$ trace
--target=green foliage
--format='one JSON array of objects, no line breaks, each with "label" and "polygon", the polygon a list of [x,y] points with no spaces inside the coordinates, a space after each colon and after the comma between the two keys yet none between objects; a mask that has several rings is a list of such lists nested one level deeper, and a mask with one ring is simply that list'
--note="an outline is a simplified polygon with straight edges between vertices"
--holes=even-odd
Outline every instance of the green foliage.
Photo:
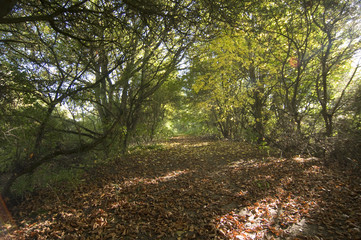
[{"label": "green foliage", "polygon": [[183,103],[181,108],[174,109],[172,114],[170,115],[170,119],[172,126],[171,126],[175,134],[186,135],[211,135],[216,133],[216,129],[213,125],[212,121],[208,117],[205,111],[190,103]]},{"label": "green foliage", "polygon": [[[147,143],[168,138],[177,134],[208,135],[258,143],[261,149],[268,151],[268,147],[274,145],[289,153],[310,151],[310,145],[317,142],[328,143],[328,138],[360,130],[360,83],[359,66],[355,67],[352,61],[360,48],[360,4],[356,1],[321,1],[316,3],[286,0],[281,2],[263,1],[252,4],[231,2],[213,3],[202,1],[154,1],[150,4],[121,2],[77,1],[27,4],[21,2],[11,15],[0,21],[0,49],[5,55],[0,61],[0,173],[13,175],[11,180],[39,171],[41,167],[79,153],[97,155],[103,162],[116,157],[130,145]],[[45,16],[23,20],[23,16],[34,16],[36,12]],[[19,187],[27,182],[20,178]],[[320,149],[327,147],[315,146]]]},{"label": "green foliage", "polygon": [[18,178],[13,187],[13,194],[16,196],[22,196],[27,193],[31,193],[36,190],[43,189],[48,189],[52,191],[66,192],[73,189],[81,183],[82,177],[84,173],[83,169],[76,168],[62,167],[51,165],[44,165],[31,175],[23,175],[22,177]]},{"label": "green foliage", "polygon": [[198,105],[202,108],[208,111],[209,118],[213,119],[219,130],[225,138],[249,138],[249,134],[244,132],[253,129],[252,135],[256,135],[257,142],[263,137],[267,120],[265,117],[266,111],[265,106],[268,100],[269,94],[269,90],[274,86],[274,67],[271,62],[267,65],[269,54],[266,53],[266,47],[260,44],[256,45],[250,38],[257,38],[257,35],[247,36],[240,31],[235,32],[226,32],[207,45],[201,45],[195,52],[193,63],[189,77],[194,79],[193,89],[196,95],[208,96]]},{"label": "green foliage", "polygon": [[129,147],[128,151],[133,154],[134,153],[141,153],[154,150],[164,150],[164,146],[160,144],[145,144],[141,145],[133,146]]},{"label": "green foliage", "polygon": [[[353,21],[357,26],[357,9],[361,6],[355,5],[349,6],[345,3],[336,4],[333,8],[328,8],[324,2],[319,5],[312,5],[305,7],[302,3],[280,4],[266,4],[252,14],[240,16],[239,21],[243,28],[232,28],[225,31],[212,41],[196,46],[192,59],[192,64],[188,78],[192,79],[194,92],[201,101],[200,106],[208,112],[209,119],[213,118],[223,136],[233,138],[240,137],[252,141],[256,141],[262,146],[262,139],[266,136],[279,146],[287,143],[287,150],[305,151],[306,141],[322,131],[322,116],[326,122],[326,131],[332,131],[333,118],[339,110],[346,91],[356,79],[351,74],[356,71],[358,67],[349,68],[353,55],[359,44],[355,38],[360,34],[352,25],[343,26],[342,21]],[[260,26],[259,31],[249,32],[245,29],[256,29],[255,25]],[[269,14],[264,15],[263,9]],[[341,18],[335,17],[340,13]],[[347,14],[353,17],[348,19]],[[328,37],[338,35],[333,38]]]},{"label": "green foliage", "polygon": [[265,180],[256,180],[255,183],[259,189],[264,190],[268,190],[270,188],[270,184]]}]

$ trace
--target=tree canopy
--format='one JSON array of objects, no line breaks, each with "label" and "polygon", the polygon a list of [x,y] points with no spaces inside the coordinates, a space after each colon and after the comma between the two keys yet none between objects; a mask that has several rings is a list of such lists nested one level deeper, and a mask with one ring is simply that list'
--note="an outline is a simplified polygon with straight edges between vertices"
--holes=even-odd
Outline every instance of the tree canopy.
[{"label": "tree canopy", "polygon": [[356,158],[361,163],[359,150],[347,150],[347,141],[357,144],[361,131],[359,50],[361,42],[360,22],[361,6],[357,0],[281,1],[218,1],[200,0],[104,1],[100,0],[64,1],[20,1],[2,1],[3,8],[0,13],[0,49],[2,56],[0,63],[0,172],[3,176],[2,194],[10,196],[24,181],[28,184],[25,188],[29,190],[37,185],[25,180],[42,169],[50,172],[87,167],[99,159],[110,159],[126,152],[129,146],[181,134],[196,134],[251,142],[263,147],[276,147],[285,154],[342,155],[341,162]]}]

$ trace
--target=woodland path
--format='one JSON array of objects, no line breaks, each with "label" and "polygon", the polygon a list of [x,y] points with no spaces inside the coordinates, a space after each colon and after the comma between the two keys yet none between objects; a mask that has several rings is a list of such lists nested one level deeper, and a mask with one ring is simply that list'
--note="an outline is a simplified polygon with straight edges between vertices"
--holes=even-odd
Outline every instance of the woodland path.
[{"label": "woodland path", "polygon": [[276,153],[272,156],[244,142],[220,141],[186,137],[178,137],[156,147],[136,150],[119,160],[106,164],[102,164],[84,177],[84,181],[71,192],[59,189],[43,191],[29,197],[20,205],[11,208],[17,227],[12,224],[2,225],[2,236],[6,239],[361,239],[361,184],[360,177],[352,173],[325,167],[322,160],[314,158],[282,158]]}]

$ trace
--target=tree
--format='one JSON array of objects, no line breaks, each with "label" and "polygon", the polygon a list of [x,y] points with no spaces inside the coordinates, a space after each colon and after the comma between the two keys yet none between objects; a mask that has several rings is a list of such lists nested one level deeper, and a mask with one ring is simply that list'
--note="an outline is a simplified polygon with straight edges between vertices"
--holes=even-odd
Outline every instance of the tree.
[{"label": "tree", "polygon": [[275,87],[276,94],[280,99],[284,107],[278,108],[279,114],[283,118],[290,118],[295,123],[297,135],[301,135],[301,124],[303,119],[307,114],[310,108],[310,104],[314,101],[311,90],[314,84],[311,77],[314,63],[312,62],[317,52],[316,45],[314,41],[315,33],[311,17],[307,9],[306,2],[291,5],[290,3],[285,2],[284,5],[270,6],[268,10],[270,19],[269,23],[264,30],[271,33],[272,41],[278,44],[273,44],[272,55],[277,62],[277,66],[279,74],[279,86]]},{"label": "tree", "polygon": [[[206,91],[210,96],[207,103],[224,137],[229,138],[239,137],[240,132],[247,130],[251,127],[255,136],[255,140],[259,142],[263,141],[265,134],[265,124],[267,121],[266,111],[265,107],[269,98],[270,91],[273,85],[271,80],[273,75],[271,64],[266,64],[269,55],[266,51],[268,45],[266,41],[258,42],[257,40],[261,41],[257,34],[247,33],[239,30],[233,32],[227,33],[211,42],[203,51],[205,52],[202,58],[196,57],[197,64],[201,64],[205,68],[199,75],[194,86],[195,91]],[[264,58],[260,58],[261,54]]]},{"label": "tree", "polygon": [[[3,192],[7,196],[12,185],[20,176],[34,172],[39,166],[53,160],[61,160],[61,156],[67,156],[89,150],[99,144],[109,133],[114,128],[116,121],[100,132],[95,128],[90,129],[84,125],[84,119],[74,118],[76,112],[72,112],[73,118],[69,118],[64,111],[67,104],[72,104],[76,101],[87,106],[87,99],[79,99],[80,95],[97,85],[97,81],[91,85],[85,83],[90,63],[85,61],[82,54],[76,55],[79,51],[78,44],[67,37],[60,35],[53,31],[45,24],[37,23],[31,25],[21,24],[25,33],[12,31],[4,36],[10,41],[5,46],[8,51],[6,63],[10,63],[13,68],[21,74],[22,78],[15,77],[7,88],[18,96],[15,109],[7,108],[8,117],[5,122],[11,119],[16,119],[8,128],[18,129],[13,132],[15,140],[12,147],[10,141],[5,147],[13,148],[16,155],[10,158],[15,160],[9,164],[7,171],[12,174],[5,185]],[[12,43],[11,39],[17,39],[16,45]],[[4,163],[11,160],[3,159]],[[72,45],[66,45],[70,41]]]},{"label": "tree", "polygon": [[[346,90],[354,79],[359,66],[356,66],[351,76],[347,76],[347,69],[343,68],[347,62],[351,60],[356,51],[360,49],[360,33],[358,30],[360,14],[360,5],[353,1],[341,1],[341,2],[325,0],[312,9],[312,18],[313,22],[321,34],[317,39],[319,47],[318,61],[319,69],[316,73],[316,86],[317,98],[321,108],[321,112],[325,125],[325,135],[331,137],[334,131],[333,120],[336,113],[340,108]],[[341,82],[345,77],[348,78],[345,82],[340,95],[336,96],[334,92],[335,88],[332,86],[337,82]]]},{"label": "tree", "polygon": [[[266,137],[270,141],[277,143],[280,139],[268,138],[267,134],[276,134],[279,138],[288,137],[293,139],[294,147],[306,146],[308,141],[318,133],[318,120],[320,115],[325,123],[326,135],[331,136],[334,116],[343,105],[343,101],[346,91],[356,78],[358,66],[351,71],[347,66],[359,48],[359,34],[356,30],[359,22],[359,4],[354,1],[343,1],[339,3],[331,1],[312,2],[306,1],[285,1],[281,4],[277,4],[271,1],[263,1],[248,9],[250,11],[241,13],[229,29],[218,35],[213,41],[204,43],[197,50],[189,76],[197,79],[194,88],[199,94],[204,93],[209,96],[204,103],[213,113],[212,118],[216,121],[223,136],[228,137],[233,135],[229,133],[239,131],[239,125],[248,130],[251,125],[259,142]],[[273,117],[270,112],[276,113]],[[288,143],[293,141],[285,139]],[[233,125],[236,130],[231,130]],[[337,84],[343,84],[341,88]]]},{"label": "tree", "polygon": [[[132,4],[125,2],[83,1],[63,1],[49,2],[44,1],[40,3],[36,2],[20,3],[10,15],[0,19],[2,26],[1,46],[6,55],[2,62],[23,77],[18,79],[14,74],[2,73],[2,81],[7,83],[0,86],[6,90],[2,95],[3,105],[9,116],[4,121],[5,127],[2,132],[7,133],[12,129],[19,129],[14,136],[15,141],[3,141],[7,144],[1,147],[1,151],[12,148],[13,157],[8,155],[3,159],[4,171],[11,174],[3,190],[4,195],[9,195],[12,184],[21,176],[33,173],[39,166],[54,161],[62,161],[64,157],[80,153],[88,152],[101,144],[106,149],[114,138],[120,136],[125,148],[136,125],[144,104],[174,73],[187,48],[198,35],[198,29],[194,23],[184,23],[180,16],[192,19],[189,15],[197,14],[193,7],[194,3],[181,2],[178,9],[172,1],[159,2],[155,12],[148,12],[142,3]],[[16,102],[18,107],[14,110],[4,104],[8,101]],[[37,126],[32,128],[21,127],[24,118],[28,126]],[[19,95],[13,99],[8,98],[9,93]],[[12,117],[17,119],[12,125],[9,121]]]}]

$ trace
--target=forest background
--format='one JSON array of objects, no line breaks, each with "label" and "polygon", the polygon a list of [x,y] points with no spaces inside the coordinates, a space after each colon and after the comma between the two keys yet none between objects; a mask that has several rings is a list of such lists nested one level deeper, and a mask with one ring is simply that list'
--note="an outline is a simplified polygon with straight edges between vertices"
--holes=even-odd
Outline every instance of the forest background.
[{"label": "forest background", "polygon": [[322,0],[244,1],[224,0],[220,1],[198,0],[106,1],[90,0],[20,1],[1,1],[0,26],[0,167],[2,196],[16,197],[60,181],[72,181],[87,169],[119,157],[135,146],[166,139],[179,134],[196,135],[255,143],[262,149],[278,149],[283,156],[311,155],[323,158],[342,167],[348,166],[357,167],[361,166],[361,87],[359,63],[360,57],[361,6],[358,0]]}]

